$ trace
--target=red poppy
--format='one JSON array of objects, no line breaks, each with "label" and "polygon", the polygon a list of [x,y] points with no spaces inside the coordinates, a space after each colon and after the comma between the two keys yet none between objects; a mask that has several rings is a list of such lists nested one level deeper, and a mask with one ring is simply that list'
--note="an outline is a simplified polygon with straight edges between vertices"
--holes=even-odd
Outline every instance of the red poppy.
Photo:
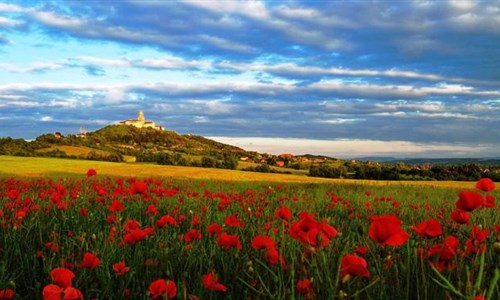
[{"label": "red poppy", "polygon": [[427,220],[422,222],[416,226],[412,226],[412,230],[420,236],[424,238],[428,238],[431,239],[441,235],[443,233],[441,224],[435,219],[429,219]]},{"label": "red poppy", "polygon": [[470,191],[461,191],[459,194],[459,198],[456,203],[456,207],[459,209],[466,211],[472,211],[482,206],[484,202],[483,196],[480,194],[476,192]]},{"label": "red poppy", "polygon": [[80,290],[77,289],[72,287],[62,288],[58,286],[53,284],[48,284],[50,285],[45,286],[43,290],[42,291],[43,299],[46,300],[82,300],[83,296]]},{"label": "red poppy", "polygon": [[207,233],[213,235],[220,234],[222,232],[222,228],[219,224],[215,223],[214,223],[207,226]]},{"label": "red poppy", "polygon": [[487,208],[494,208],[495,206],[495,200],[494,196],[493,196],[489,194],[487,196],[486,194],[484,201],[483,206]]},{"label": "red poppy", "polygon": [[314,247],[319,246],[324,247],[330,244],[331,238],[335,237],[337,233],[336,229],[328,224],[319,222],[314,219],[314,215],[303,211],[299,215],[299,220],[291,224],[291,227],[289,231],[291,237],[299,241],[304,244],[308,244]]},{"label": "red poppy", "polygon": [[364,246],[360,246],[355,249],[355,251],[356,253],[362,256],[365,256],[366,255],[368,251],[368,247]]},{"label": "red poppy", "polygon": [[211,272],[202,276],[202,280],[203,286],[209,290],[214,291],[218,291],[225,292],[228,290],[226,286],[222,284],[218,281],[218,277],[215,274],[215,270],[212,270]]},{"label": "red poppy", "polygon": [[177,222],[172,216],[168,215],[164,215],[159,219],[157,220],[156,225],[159,228],[161,228],[167,225],[176,226],[177,224]]},{"label": "red poppy", "polygon": [[155,205],[150,205],[147,207],[146,214],[156,215],[157,213],[157,209]]},{"label": "red poppy", "polygon": [[402,223],[400,219],[393,215],[385,215],[381,216],[376,216],[372,217],[373,222],[372,223],[369,230],[369,237],[373,240],[384,246],[401,246],[406,243],[409,237],[409,234],[401,229],[401,225]]},{"label": "red poppy", "polygon": [[273,239],[270,237],[266,235],[259,235],[255,237],[254,237],[251,242],[251,245],[253,249],[258,250],[263,248],[270,249],[268,248],[273,248],[275,247],[275,243]]},{"label": "red poppy", "polygon": [[130,267],[127,267],[125,263],[122,260],[121,262],[115,263],[112,267],[113,270],[117,276],[121,276],[125,274],[130,271]]},{"label": "red poppy", "polygon": [[493,191],[495,187],[494,182],[489,178],[483,178],[476,182],[476,188],[482,191],[487,192]]},{"label": "red poppy", "polygon": [[83,300],[83,296],[80,290],[77,289],[73,287],[67,287],[63,292],[64,295],[63,300]]},{"label": "red poppy", "polygon": [[72,285],[72,281],[75,276],[75,274],[70,270],[66,268],[54,268],[50,273],[50,275],[54,283],[64,288],[73,286]]},{"label": "red poppy", "polygon": [[311,284],[311,281],[308,279],[301,279],[303,280],[298,280],[296,287],[297,292],[305,295],[309,298],[310,297],[314,294],[313,291]]},{"label": "red poppy", "polygon": [[5,288],[7,289],[1,289],[0,292],[0,299],[3,300],[10,300],[14,298],[15,294],[14,290],[9,288]]},{"label": "red poppy", "polygon": [[231,248],[235,248],[239,250],[243,249],[242,248],[242,245],[238,236],[236,235],[230,235],[226,233],[222,232],[218,237],[217,240],[217,244],[226,250],[228,250]]},{"label": "red poppy", "polygon": [[113,200],[108,209],[109,211],[114,212],[118,212],[116,211],[123,212],[125,208],[123,204],[118,200]]},{"label": "red poppy", "polygon": [[439,271],[442,271],[445,267],[449,269],[453,269],[455,267],[452,263],[457,254],[456,251],[459,245],[459,242],[457,238],[453,236],[448,236],[443,243],[434,245],[428,250],[427,255],[428,258],[434,257],[438,259],[433,261],[432,262]]},{"label": "red poppy", "polygon": [[152,299],[158,298],[163,296],[163,294],[166,294],[169,299],[170,297],[170,299],[175,297],[177,293],[177,288],[174,282],[170,280],[160,279],[158,279],[150,284],[149,287],[149,291],[152,297]]},{"label": "red poppy", "polygon": [[83,260],[81,264],[82,267],[86,268],[93,269],[99,266],[100,265],[100,261],[98,257],[95,255],[89,252],[86,252],[84,255]]},{"label": "red poppy", "polygon": [[282,206],[281,206],[275,211],[274,215],[278,218],[288,221],[292,217],[292,213],[290,209],[286,207]]},{"label": "red poppy", "polygon": [[237,227],[242,228],[244,227],[244,223],[240,220],[239,219],[237,215],[232,215],[228,217],[227,217],[224,222],[225,225],[231,227]]},{"label": "red poppy", "polygon": [[184,239],[186,242],[190,242],[196,240],[200,240],[202,237],[201,231],[195,229],[191,229],[184,235]]},{"label": "red poppy", "polygon": [[470,216],[468,212],[461,210],[457,209],[451,213],[451,217],[456,223],[461,224],[468,224],[470,219]]},{"label": "red poppy", "polygon": [[140,194],[144,195],[147,194],[148,187],[146,183],[142,181],[135,181],[131,187],[130,190],[130,194]]},{"label": "red poppy", "polygon": [[60,286],[52,284],[48,284],[50,285],[45,286],[42,291],[43,299],[46,300],[59,300],[63,299],[62,296],[63,290]]},{"label": "red poppy", "polygon": [[97,175],[97,174],[96,170],[91,168],[91,169],[88,170],[86,174],[87,177],[89,177]]},{"label": "red poppy", "polygon": [[342,258],[341,265],[341,276],[344,277],[348,275],[354,276],[369,277],[370,273],[367,267],[367,263],[365,259],[356,255],[351,254],[347,254]]}]

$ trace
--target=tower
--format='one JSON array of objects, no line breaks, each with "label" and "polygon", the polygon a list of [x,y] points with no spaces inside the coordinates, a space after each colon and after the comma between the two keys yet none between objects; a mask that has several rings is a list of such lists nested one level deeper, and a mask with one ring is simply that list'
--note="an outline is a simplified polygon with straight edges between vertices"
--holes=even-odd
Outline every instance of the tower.
[{"label": "tower", "polygon": [[141,110],[138,115],[137,120],[143,122],[145,121],[145,119],[143,111]]}]

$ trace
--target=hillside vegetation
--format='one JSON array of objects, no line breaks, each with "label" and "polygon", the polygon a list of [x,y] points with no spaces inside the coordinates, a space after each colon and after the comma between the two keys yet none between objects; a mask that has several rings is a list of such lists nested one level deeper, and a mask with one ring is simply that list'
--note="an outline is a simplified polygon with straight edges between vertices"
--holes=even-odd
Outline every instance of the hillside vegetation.
[{"label": "hillside vegetation", "polygon": [[239,169],[244,171],[264,173],[282,173],[316,177],[388,180],[405,180],[474,181],[484,177],[500,181],[500,165],[495,160],[471,161],[466,159],[454,160],[437,160],[435,163],[417,160],[405,162],[380,162],[356,160],[341,160],[325,156],[284,154],[276,155],[260,153],[225,144],[196,135],[180,135],[173,131],[117,125],[111,125],[83,135],[44,134],[29,142],[22,139],[0,138],[0,155],[53,157],[118,162],[156,163],[162,165],[184,166],[225,169]]}]

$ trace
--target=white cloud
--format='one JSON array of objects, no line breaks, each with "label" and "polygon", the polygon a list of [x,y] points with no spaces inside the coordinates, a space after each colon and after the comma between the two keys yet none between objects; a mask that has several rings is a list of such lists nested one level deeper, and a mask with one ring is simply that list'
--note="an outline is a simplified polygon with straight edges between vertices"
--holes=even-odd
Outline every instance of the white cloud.
[{"label": "white cloud", "polygon": [[44,116],[40,118],[40,121],[45,122],[50,122],[54,120],[52,117],[48,116]]},{"label": "white cloud", "polygon": [[333,157],[346,158],[369,156],[393,156],[402,157],[436,155],[444,155],[447,157],[452,157],[458,155],[470,155],[474,156],[482,151],[492,150],[494,147],[490,145],[476,145],[436,144],[427,144],[404,141],[358,140],[359,139],[350,140],[346,139],[338,140],[325,140],[286,138],[248,137],[207,137],[220,142],[226,143],[240,147],[244,149],[275,154],[285,153],[302,154],[312,153],[319,154],[328,155]]}]

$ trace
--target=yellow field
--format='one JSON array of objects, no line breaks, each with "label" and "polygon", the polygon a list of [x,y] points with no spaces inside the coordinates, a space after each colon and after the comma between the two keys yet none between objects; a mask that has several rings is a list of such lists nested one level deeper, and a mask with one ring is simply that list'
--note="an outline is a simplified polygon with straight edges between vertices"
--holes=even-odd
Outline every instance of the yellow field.
[{"label": "yellow field", "polygon": [[24,157],[0,156],[0,176],[5,177],[17,176],[30,177],[59,176],[84,176],[88,169],[93,168],[101,175],[117,176],[154,177],[164,176],[197,179],[239,181],[282,182],[313,183],[341,183],[365,185],[416,185],[457,188],[462,189],[474,189],[474,182],[436,181],[387,181],[340,179],[330,179],[310,177],[302,175],[276,174],[260,173],[218,169],[174,166],[163,166],[154,164],[136,163],[120,163],[52,158]]},{"label": "yellow field", "polygon": [[59,145],[57,146],[52,146],[48,148],[44,148],[36,151],[39,152],[47,152],[55,150],[59,150],[64,152],[68,155],[73,155],[77,156],[82,155],[86,155],[91,152],[93,151],[97,153],[98,154],[105,155],[110,153],[105,151],[104,151],[86,147],[73,146],[69,145]]}]

